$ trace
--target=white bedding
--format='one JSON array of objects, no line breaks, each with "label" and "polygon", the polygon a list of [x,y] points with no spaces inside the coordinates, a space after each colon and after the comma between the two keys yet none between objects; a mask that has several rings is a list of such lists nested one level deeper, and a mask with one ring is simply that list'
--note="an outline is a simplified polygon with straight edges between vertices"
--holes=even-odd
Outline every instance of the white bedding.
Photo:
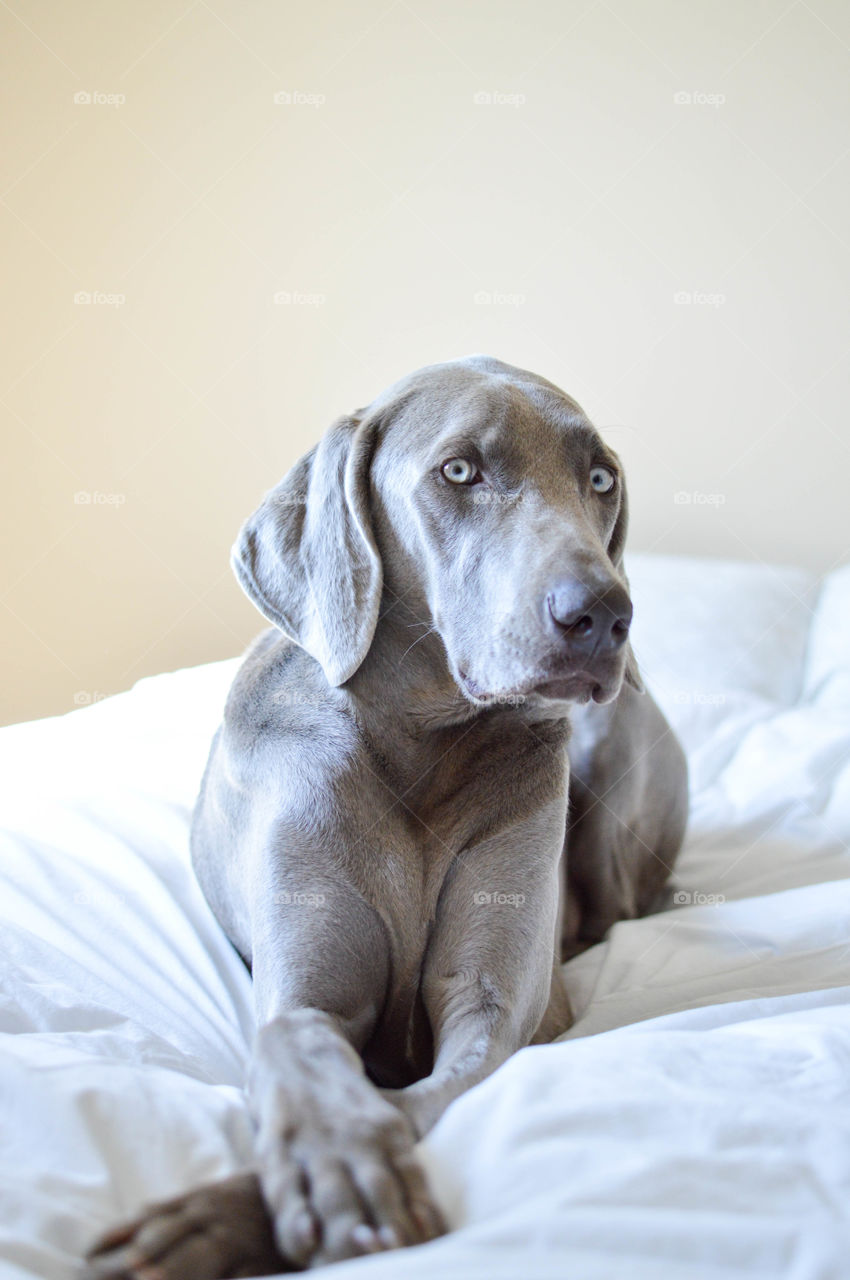
[{"label": "white bedding", "polygon": [[[423,1249],[345,1264],[352,1277],[631,1278],[690,1280],[740,1276],[795,1280],[850,1276],[850,566],[832,573],[821,586],[801,570],[637,556],[629,563],[636,606],[635,647],[649,684],[686,744],[691,768],[693,818],[675,884],[680,905],[655,917],[624,924],[565,970],[580,1017],[566,1040],[525,1051],[451,1108],[421,1148],[454,1233]],[[0,834],[0,1275],[65,1279],[92,1236],[145,1203],[238,1168],[248,1159],[252,1139],[241,1088],[251,1016],[250,980],[207,908],[188,867],[188,815],[236,661],[146,679],[124,694],[61,717],[0,730],[4,830]]]}]

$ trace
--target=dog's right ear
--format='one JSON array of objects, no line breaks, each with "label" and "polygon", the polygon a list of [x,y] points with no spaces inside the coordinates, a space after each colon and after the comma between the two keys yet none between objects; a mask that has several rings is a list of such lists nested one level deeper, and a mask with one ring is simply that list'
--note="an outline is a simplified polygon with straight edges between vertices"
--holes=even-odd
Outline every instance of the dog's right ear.
[{"label": "dog's right ear", "polygon": [[377,622],[382,586],[382,565],[371,527],[369,499],[369,471],[374,444],[374,426],[349,416],[336,421],[316,447],[299,460],[243,526],[232,553],[232,565],[242,587],[264,616],[319,661],[330,684],[336,686],[348,680],[362,663],[371,644]]}]

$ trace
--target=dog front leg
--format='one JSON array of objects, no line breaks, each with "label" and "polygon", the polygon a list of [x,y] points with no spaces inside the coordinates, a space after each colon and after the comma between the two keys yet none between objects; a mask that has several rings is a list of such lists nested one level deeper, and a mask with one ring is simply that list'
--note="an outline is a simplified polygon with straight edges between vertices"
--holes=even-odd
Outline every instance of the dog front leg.
[{"label": "dog front leg", "polygon": [[89,1275],[100,1280],[213,1280],[222,1275],[261,1274],[332,1262],[357,1255],[427,1240],[443,1229],[415,1156],[413,1128],[367,1078],[359,1051],[373,1030],[388,980],[387,942],[381,921],[360,895],[340,882],[275,880],[274,859],[267,874],[255,877],[257,889],[252,912],[255,945],[253,969],[257,1024],[247,1093],[257,1132],[255,1168],[154,1205],[95,1244],[89,1255]]},{"label": "dog front leg", "polygon": [[426,958],[421,991],[435,1041],[432,1074],[403,1089],[383,1092],[404,1112],[420,1137],[430,1129],[453,1099],[482,1080],[544,1029],[548,1039],[570,1026],[570,1008],[555,961],[558,908],[560,846],[563,840],[563,805],[554,804],[547,824],[497,837],[459,856],[449,875],[441,896],[436,928]]},{"label": "dog front leg", "polygon": [[358,893],[336,884],[315,885],[308,896],[318,907],[296,906],[303,893],[260,924],[260,905],[254,914],[260,937],[255,951],[254,982],[258,1024],[248,1090],[256,1127],[259,1178],[281,1252],[300,1265],[327,1263],[374,1250],[422,1242],[440,1231],[440,1224],[415,1155],[411,1128],[368,1079],[360,1053],[374,1028],[389,979],[387,941],[380,918]]}]

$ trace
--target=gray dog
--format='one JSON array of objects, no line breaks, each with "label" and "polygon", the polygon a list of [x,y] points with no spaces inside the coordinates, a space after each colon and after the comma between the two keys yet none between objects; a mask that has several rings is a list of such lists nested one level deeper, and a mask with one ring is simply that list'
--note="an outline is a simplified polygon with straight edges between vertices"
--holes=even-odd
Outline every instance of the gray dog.
[{"label": "gray dog", "polygon": [[644,914],[657,903],[681,843],[688,809],[684,755],[654,701],[643,692],[628,637],[632,608],[622,566],[628,509],[622,467],[573,399],[540,377],[482,356],[422,368],[334,426],[267,497],[240,532],[233,559],[241,585],[273,626],[251,646],[232,688],[206,770],[191,832],[194,866],[213,911],[253,973],[257,1023],[248,1094],[257,1129],[257,1169],[160,1205],[105,1238],[90,1256],[94,1275],[190,1280],[292,1269],[427,1240],[443,1229],[413,1148],[451,1102],[528,1043],[551,1040],[571,1024],[560,960],[601,939],[614,922]]}]

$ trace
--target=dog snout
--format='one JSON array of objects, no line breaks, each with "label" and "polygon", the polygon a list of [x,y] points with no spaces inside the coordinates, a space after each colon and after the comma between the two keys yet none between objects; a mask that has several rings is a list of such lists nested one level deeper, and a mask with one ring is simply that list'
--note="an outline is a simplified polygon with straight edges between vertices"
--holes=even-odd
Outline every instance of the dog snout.
[{"label": "dog snout", "polygon": [[631,623],[633,608],[627,590],[622,584],[612,581],[593,587],[574,579],[561,582],[548,593],[546,600],[547,609],[551,622],[566,642],[571,656],[578,658],[589,658],[615,652],[625,644]]}]

